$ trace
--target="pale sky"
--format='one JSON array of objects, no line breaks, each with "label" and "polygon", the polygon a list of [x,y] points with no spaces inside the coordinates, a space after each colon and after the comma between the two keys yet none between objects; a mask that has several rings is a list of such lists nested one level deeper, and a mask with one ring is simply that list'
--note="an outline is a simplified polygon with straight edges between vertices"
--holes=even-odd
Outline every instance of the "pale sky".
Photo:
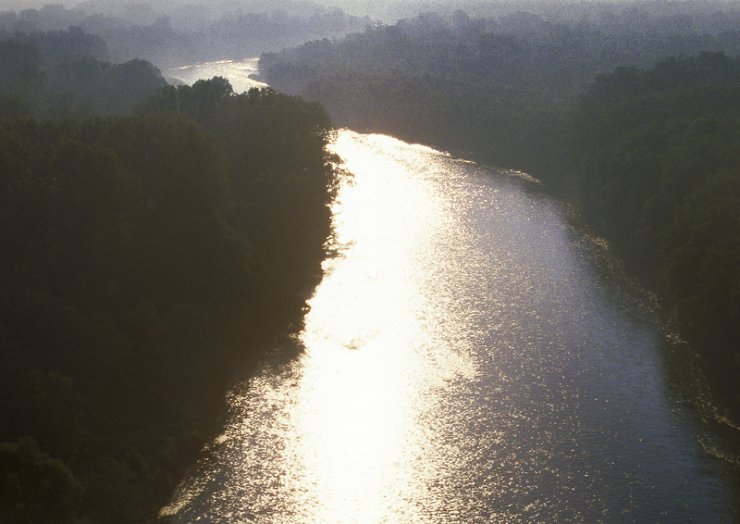
[{"label": "pale sky", "polygon": [[[358,16],[368,15],[374,19],[392,23],[399,18],[409,17],[425,11],[451,11],[458,8],[474,13],[484,6],[493,6],[497,4],[508,4],[511,0],[363,0],[283,0],[287,2],[302,2],[319,4],[332,7],[338,7],[350,14]],[[106,15],[120,7],[146,3],[160,13],[165,14],[174,7],[188,5],[202,5],[216,8],[216,12],[228,11],[243,4],[245,10],[266,11],[281,9],[279,0],[89,0],[94,4],[108,4],[109,8],[100,10]],[[79,0],[0,0],[0,10],[18,10],[30,8],[39,8],[48,4],[62,4],[70,8],[87,2]],[[538,0],[544,4],[559,3],[563,0]],[[533,0],[523,0],[530,5]]]},{"label": "pale sky", "polygon": [[[412,0],[308,0],[319,4],[344,8],[363,9],[370,11],[381,8],[389,4],[408,5],[427,3],[442,4],[453,8],[456,4],[473,3],[490,3],[494,0],[482,0],[463,2],[456,0],[438,0],[431,2]],[[70,8],[83,2],[79,0],[0,0],[0,9],[16,9],[39,8],[48,4],[62,4]],[[154,6],[173,3],[166,0],[121,0],[121,4],[131,4],[142,3]],[[209,4],[208,0],[180,0],[176,3],[184,4]],[[265,0],[265,4],[269,10],[270,0]]]},{"label": "pale sky", "polygon": [[[360,16],[369,15],[373,18],[388,21],[401,17],[412,16],[418,12],[433,9],[442,5],[451,9],[464,2],[456,0],[419,1],[415,0],[307,0],[311,2],[331,7],[338,7],[350,14]],[[105,3],[112,4],[117,7],[135,4],[148,4],[157,11],[166,14],[173,6],[193,4],[200,5],[210,5],[227,4],[231,7],[240,4],[239,0],[123,0],[119,2],[115,0],[102,0]],[[61,4],[71,8],[84,3],[80,0],[0,0],[0,11],[39,8],[49,4]],[[268,0],[246,0],[247,9],[258,11],[273,11],[276,7],[275,2]],[[466,3],[487,3],[492,0],[474,0]],[[100,0],[92,0],[95,4]],[[101,12],[111,12],[105,9]]]}]

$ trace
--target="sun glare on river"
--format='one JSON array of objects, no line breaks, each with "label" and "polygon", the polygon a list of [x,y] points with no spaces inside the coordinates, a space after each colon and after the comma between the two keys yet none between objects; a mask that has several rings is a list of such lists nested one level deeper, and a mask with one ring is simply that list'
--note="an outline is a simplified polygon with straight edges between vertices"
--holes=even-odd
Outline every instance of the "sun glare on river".
[{"label": "sun glare on river", "polygon": [[342,130],[332,146],[352,175],[343,175],[333,210],[336,255],[324,263],[324,278],[310,302],[302,332],[296,334],[303,351],[297,359],[268,361],[228,395],[229,414],[223,433],[213,440],[164,513],[179,523],[342,523],[464,523],[721,521],[716,510],[732,500],[698,453],[692,426],[686,426],[662,389],[655,328],[613,296],[616,282],[595,278],[590,252],[567,225],[550,199],[523,187],[532,182],[455,160],[439,152],[386,137]]},{"label": "sun glare on river", "polygon": [[[218,522],[410,522],[419,518],[419,501],[435,499],[430,490],[438,473],[451,461],[435,442],[433,423],[438,407],[432,391],[470,370],[463,351],[464,338],[445,315],[445,292],[431,268],[449,218],[434,185],[420,182],[418,173],[439,168],[428,158],[445,156],[425,147],[407,145],[388,137],[341,131],[331,148],[348,163],[333,208],[335,255],[324,262],[324,278],[310,302],[300,341],[306,352],[280,374],[269,373],[250,379],[247,390],[235,393],[230,402],[240,414],[214,444],[214,451],[239,464],[234,475],[217,480],[204,473],[205,482],[187,487],[163,513],[167,515],[179,514],[207,495],[210,482],[217,482],[220,491],[208,498]],[[240,510],[234,513],[234,500],[241,500]],[[436,511],[433,501],[424,511]]]},{"label": "sun glare on river", "polygon": [[379,157],[362,145],[339,138],[334,151],[353,162],[346,166],[355,177],[345,180],[334,209],[337,246],[342,255],[326,262],[326,277],[313,298],[302,337],[307,352],[297,405],[295,460],[305,473],[294,477],[297,483],[310,483],[295,489],[306,496],[297,506],[307,509],[307,522],[350,522],[361,517],[362,522],[379,522],[404,513],[404,500],[398,500],[397,494],[407,492],[410,501],[421,497],[408,491],[417,484],[411,477],[417,470],[413,464],[426,441],[417,424],[417,392],[426,388],[420,382],[430,378],[418,352],[409,349],[429,342],[418,312],[425,310],[417,266],[441,217],[423,186],[406,181],[403,164]]}]

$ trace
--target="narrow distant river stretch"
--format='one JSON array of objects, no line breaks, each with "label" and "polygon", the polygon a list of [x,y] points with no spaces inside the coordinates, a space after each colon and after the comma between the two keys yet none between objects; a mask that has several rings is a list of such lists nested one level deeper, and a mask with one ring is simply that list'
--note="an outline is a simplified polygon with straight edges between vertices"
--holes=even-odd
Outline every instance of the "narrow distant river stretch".
[{"label": "narrow distant river stretch", "polygon": [[730,522],[737,518],[732,464],[716,457],[710,433],[682,391],[697,387],[678,353],[687,346],[668,343],[666,330],[641,294],[616,271],[605,248],[568,224],[561,206],[526,178],[489,169],[382,135],[365,135],[343,130],[332,147],[353,175],[344,177],[333,209],[339,254],[325,263],[325,278],[310,301],[304,330],[286,344],[301,344],[306,350],[294,361],[269,363],[229,394],[230,414],[222,433],[207,448],[164,512],[176,522],[342,523]]}]

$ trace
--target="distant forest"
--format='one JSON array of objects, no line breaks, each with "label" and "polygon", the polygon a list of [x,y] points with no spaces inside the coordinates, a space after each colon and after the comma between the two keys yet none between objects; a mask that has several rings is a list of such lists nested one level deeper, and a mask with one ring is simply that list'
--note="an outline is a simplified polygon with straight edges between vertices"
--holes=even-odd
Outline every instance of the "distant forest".
[{"label": "distant forest", "polygon": [[153,522],[216,421],[234,362],[255,359],[264,344],[300,318],[305,298],[317,283],[330,226],[328,205],[334,190],[334,159],[323,150],[332,133],[329,118],[319,105],[263,89],[235,95],[227,81],[218,78],[180,87],[167,86],[155,66],[141,59],[115,64],[105,61],[107,45],[100,37],[74,29],[0,38],[0,451],[0,522],[25,523],[105,522]]},{"label": "distant forest", "polygon": [[264,50],[277,50],[313,39],[337,36],[364,30],[370,23],[369,18],[349,15],[336,8],[327,8],[307,1],[275,0],[268,2],[247,1],[190,3],[166,10],[161,9],[162,2],[155,3],[96,0],[85,2],[70,10],[60,5],[48,5],[39,9],[0,12],[0,38],[20,32],[29,35],[67,30],[73,26],[100,38],[106,45],[105,53],[96,57],[118,63],[136,59],[146,59],[162,68],[186,65],[209,60],[241,59],[257,55]]},{"label": "distant forest", "polygon": [[107,61],[107,46],[102,39],[74,27],[67,30],[44,33],[17,33],[0,41],[0,117],[25,116],[48,117],[77,117],[99,115],[121,115],[130,113],[139,102],[154,90],[164,87],[167,83],[157,69],[147,61],[136,59],[123,63],[113,64]]},{"label": "distant forest", "polygon": [[[689,3],[580,4],[567,12],[539,3],[526,4],[529,13],[503,2],[481,19],[463,13],[427,14],[385,26],[306,2],[275,1],[271,12],[205,7],[182,7],[168,13],[110,0],[95,0],[73,10],[56,5],[0,15],[0,523],[152,522],[210,431],[235,361],[257,359],[262,346],[300,317],[306,295],[319,280],[325,240],[331,235],[328,205],[335,189],[335,159],[324,151],[335,123],[429,143],[500,165],[528,170],[577,205],[589,226],[610,240],[616,252],[652,287],[702,353],[728,406],[740,412],[736,380],[740,365],[740,8],[728,3]],[[337,37],[361,31],[336,40],[322,39],[262,57],[263,73],[275,88],[235,94],[226,80],[216,78],[189,86],[169,86],[158,68],[210,59],[241,58],[262,49],[278,49],[312,38]]]},{"label": "distant forest", "polygon": [[540,7],[539,14],[516,12],[493,18],[472,18],[460,11],[444,16],[431,13],[386,26],[377,26],[337,41],[321,40],[261,57],[263,73],[272,87],[324,103],[337,125],[389,133],[472,156],[497,165],[530,171],[576,205],[589,227],[610,240],[615,251],[648,286],[657,291],[664,306],[703,355],[715,387],[727,407],[740,417],[740,392],[735,378],[740,375],[740,86],[740,6],[736,4],[654,3],[632,4],[582,4],[564,12]]}]

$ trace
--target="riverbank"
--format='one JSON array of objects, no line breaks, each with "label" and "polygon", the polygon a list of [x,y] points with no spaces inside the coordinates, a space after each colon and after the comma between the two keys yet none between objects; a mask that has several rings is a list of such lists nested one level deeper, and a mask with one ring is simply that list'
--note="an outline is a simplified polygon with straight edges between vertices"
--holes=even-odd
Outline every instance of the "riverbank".
[{"label": "riverbank", "polygon": [[0,164],[3,174],[0,208],[4,218],[0,226],[0,355],[3,365],[0,371],[0,476],[4,481],[0,503],[1,522],[92,522],[119,523],[152,522],[215,427],[235,365],[255,362],[271,339],[300,317],[307,295],[320,279],[325,242],[331,231],[329,210],[335,174],[325,147],[332,130],[321,107],[266,90],[236,96],[225,80],[210,80],[191,86],[168,87],[150,96],[137,116],[46,121],[10,120],[0,122]]},{"label": "riverbank", "polygon": [[224,60],[194,64],[171,68],[166,71],[167,76],[187,85],[191,85],[198,80],[216,77],[227,78],[236,93],[243,93],[252,88],[265,88],[270,86],[260,77],[259,58],[251,58],[243,60]]},{"label": "riverbank", "polygon": [[657,514],[674,521],[730,520],[737,510],[732,472],[726,463],[708,456],[698,439],[712,433],[684,404],[683,395],[695,386],[678,368],[665,365],[665,326],[641,292],[626,279],[603,245],[569,224],[561,204],[529,181],[388,136],[340,130],[331,149],[343,158],[348,175],[341,178],[334,205],[336,256],[325,261],[326,275],[312,299],[296,344],[305,348],[296,359],[266,364],[235,387],[228,400],[230,414],[166,509],[173,522],[346,522],[351,520],[438,523],[498,520],[543,522],[616,520],[649,521]]},{"label": "riverbank", "polygon": [[[576,227],[601,238],[635,281],[655,298],[655,305],[671,328],[672,335],[682,341],[681,351],[685,351],[687,343],[698,358],[692,361],[701,368],[700,374],[707,378],[710,391],[697,391],[697,396],[687,402],[704,417],[710,418],[719,426],[725,440],[724,450],[718,455],[740,467],[740,393],[736,378],[740,372],[740,356],[732,357],[736,348],[733,337],[723,333],[722,329],[696,322],[691,311],[678,312],[671,296],[672,292],[656,277],[655,262],[648,259],[643,255],[637,256],[629,240],[624,238],[624,234],[616,235],[604,227],[604,217],[593,211],[593,206],[584,206],[584,199],[593,198],[576,178],[580,176],[587,177],[588,173],[580,170],[576,162],[567,165],[561,158],[559,163],[551,163],[548,168],[536,168],[526,173],[538,181],[537,191],[544,191],[562,202],[570,211],[569,218]],[[393,128],[376,126],[364,128],[364,132],[389,133],[411,143],[418,143],[449,152],[453,157],[468,159],[505,171],[513,167],[498,165],[495,153],[489,150],[472,151],[455,149],[456,144],[438,140],[434,141],[423,131],[416,133],[407,130],[396,134]]]},{"label": "riverbank", "polygon": [[[383,37],[405,29],[388,28],[356,37],[375,44],[356,48],[350,39],[323,46],[306,46],[263,57],[263,67],[270,84],[322,102],[339,125],[385,133],[455,151],[471,151],[473,158],[529,172],[578,209],[584,222],[598,235],[608,240],[614,251],[646,287],[654,291],[684,337],[703,354],[702,363],[726,412],[740,421],[740,393],[733,377],[740,373],[740,287],[740,218],[736,201],[740,193],[738,169],[738,59],[718,53],[703,53],[691,58],[667,58],[650,69],[620,68],[599,76],[589,88],[559,92],[539,87],[514,89],[506,85],[507,75],[491,75],[466,64],[463,75],[451,75],[447,68],[458,67],[440,47],[438,60],[429,60],[411,70],[388,66]],[[424,47],[411,45],[425,36],[421,28],[397,52],[407,59]],[[337,56],[353,52],[363,67],[349,68]],[[451,40],[468,36],[462,29],[447,29]]]}]

